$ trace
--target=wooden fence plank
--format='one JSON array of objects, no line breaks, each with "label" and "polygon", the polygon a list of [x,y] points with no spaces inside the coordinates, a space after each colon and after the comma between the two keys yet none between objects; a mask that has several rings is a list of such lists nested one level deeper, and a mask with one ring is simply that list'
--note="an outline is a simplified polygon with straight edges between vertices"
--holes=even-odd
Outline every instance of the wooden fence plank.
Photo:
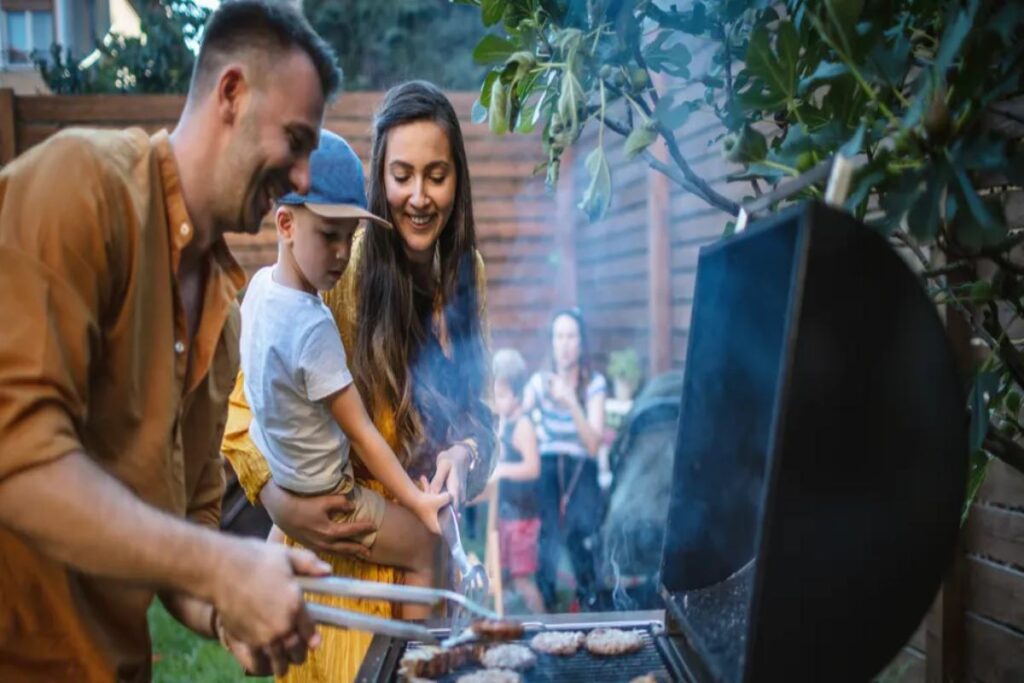
[{"label": "wooden fence plank", "polygon": [[966,525],[967,552],[988,557],[1024,570],[1024,512],[977,504],[973,506]]},{"label": "wooden fence plank", "polygon": [[1024,572],[986,560],[972,557],[967,560],[967,593],[971,610],[982,616],[987,617],[1018,630],[1024,633]]},{"label": "wooden fence plank", "polygon": [[16,156],[17,152],[15,114],[15,98],[13,89],[7,88],[0,88],[0,166],[7,164]]},{"label": "wooden fence plank", "polygon": [[1024,509],[1024,475],[1016,471],[1001,461],[993,460],[990,466],[984,483],[978,493],[977,500],[983,502],[1020,509]]},{"label": "wooden fence plank", "polygon": [[969,675],[985,683],[1019,683],[1024,680],[1024,635],[977,614],[968,611],[965,619],[966,631],[967,671]]}]

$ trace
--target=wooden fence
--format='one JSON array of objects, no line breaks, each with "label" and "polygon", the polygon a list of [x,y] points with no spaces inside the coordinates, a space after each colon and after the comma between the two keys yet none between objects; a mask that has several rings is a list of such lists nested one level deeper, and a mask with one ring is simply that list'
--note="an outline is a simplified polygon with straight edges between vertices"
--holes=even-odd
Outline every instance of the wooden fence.
[{"label": "wooden fence", "polygon": [[[683,365],[699,248],[719,236],[728,217],[675,188],[640,161],[623,159],[619,144],[608,144],[614,182],[613,203],[605,219],[590,224],[575,207],[587,183],[581,160],[597,140],[591,130],[565,160],[557,194],[551,195],[531,170],[542,157],[537,137],[509,136],[499,139],[468,119],[474,95],[456,92],[450,96],[462,119],[471,170],[480,248],[487,264],[489,305],[495,346],[511,345],[522,350],[533,365],[542,361],[549,313],[557,306],[581,306],[600,365],[610,350],[632,346],[641,354],[649,373]],[[972,511],[958,558],[935,607],[890,670],[886,681],[1017,683],[1024,681],[1024,476],[995,463]],[[0,165],[66,126],[141,127],[151,130],[172,126],[184,102],[177,96],[15,97],[10,90],[0,90]],[[696,172],[720,192],[735,199],[743,188],[725,182],[729,169],[707,141],[717,133],[715,121],[695,115],[678,134],[682,150]],[[369,151],[370,122],[381,93],[354,93],[345,95],[329,112],[326,126],[347,138],[365,161]],[[249,271],[274,259],[274,233],[270,229],[252,237],[231,236],[231,248]],[[879,619],[885,618],[885,605],[879,605]]]}]

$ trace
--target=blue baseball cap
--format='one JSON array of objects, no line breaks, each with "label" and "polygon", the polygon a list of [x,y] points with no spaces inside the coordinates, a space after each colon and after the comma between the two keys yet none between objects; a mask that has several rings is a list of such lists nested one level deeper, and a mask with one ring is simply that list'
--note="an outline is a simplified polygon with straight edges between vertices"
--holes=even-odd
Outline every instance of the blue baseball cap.
[{"label": "blue baseball cap", "polygon": [[390,228],[390,223],[368,211],[363,168],[362,163],[349,144],[341,136],[322,128],[319,144],[310,157],[310,187],[308,193],[304,195],[293,192],[278,199],[279,204],[304,206],[314,213],[325,218],[351,218],[366,219]]}]

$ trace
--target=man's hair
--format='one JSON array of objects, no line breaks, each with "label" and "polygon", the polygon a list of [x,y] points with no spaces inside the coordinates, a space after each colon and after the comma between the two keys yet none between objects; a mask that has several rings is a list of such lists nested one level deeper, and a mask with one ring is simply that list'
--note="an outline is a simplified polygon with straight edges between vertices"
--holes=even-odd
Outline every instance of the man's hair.
[{"label": "man's hair", "polygon": [[314,30],[302,14],[288,3],[278,0],[227,0],[216,9],[205,26],[200,52],[194,68],[190,88],[190,96],[206,94],[223,65],[245,53],[255,54],[269,58],[271,63],[281,53],[298,48],[309,56],[317,72],[325,100],[330,99],[340,87],[341,75],[333,50]]},{"label": "man's hair", "polygon": [[515,396],[521,401],[528,379],[528,373],[525,361],[520,353],[514,349],[504,348],[495,352],[492,359],[492,374],[495,381],[503,381],[507,383]]}]

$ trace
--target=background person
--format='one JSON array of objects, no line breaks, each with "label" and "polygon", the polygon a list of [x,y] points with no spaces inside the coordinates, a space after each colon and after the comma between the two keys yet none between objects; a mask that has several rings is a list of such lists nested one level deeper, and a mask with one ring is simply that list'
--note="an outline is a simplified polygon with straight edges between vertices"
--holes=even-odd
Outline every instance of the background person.
[{"label": "background person", "polygon": [[584,322],[578,309],[566,309],[554,313],[550,329],[550,369],[534,373],[526,387],[525,411],[538,414],[538,435],[541,464],[539,499],[541,522],[537,582],[548,611],[556,610],[556,582],[558,565],[563,545],[568,552],[576,580],[576,595],[582,608],[594,608],[596,600],[596,570],[594,554],[597,531],[602,517],[603,500],[598,482],[597,457],[604,428],[604,402],[607,392],[606,380],[592,369]]}]

